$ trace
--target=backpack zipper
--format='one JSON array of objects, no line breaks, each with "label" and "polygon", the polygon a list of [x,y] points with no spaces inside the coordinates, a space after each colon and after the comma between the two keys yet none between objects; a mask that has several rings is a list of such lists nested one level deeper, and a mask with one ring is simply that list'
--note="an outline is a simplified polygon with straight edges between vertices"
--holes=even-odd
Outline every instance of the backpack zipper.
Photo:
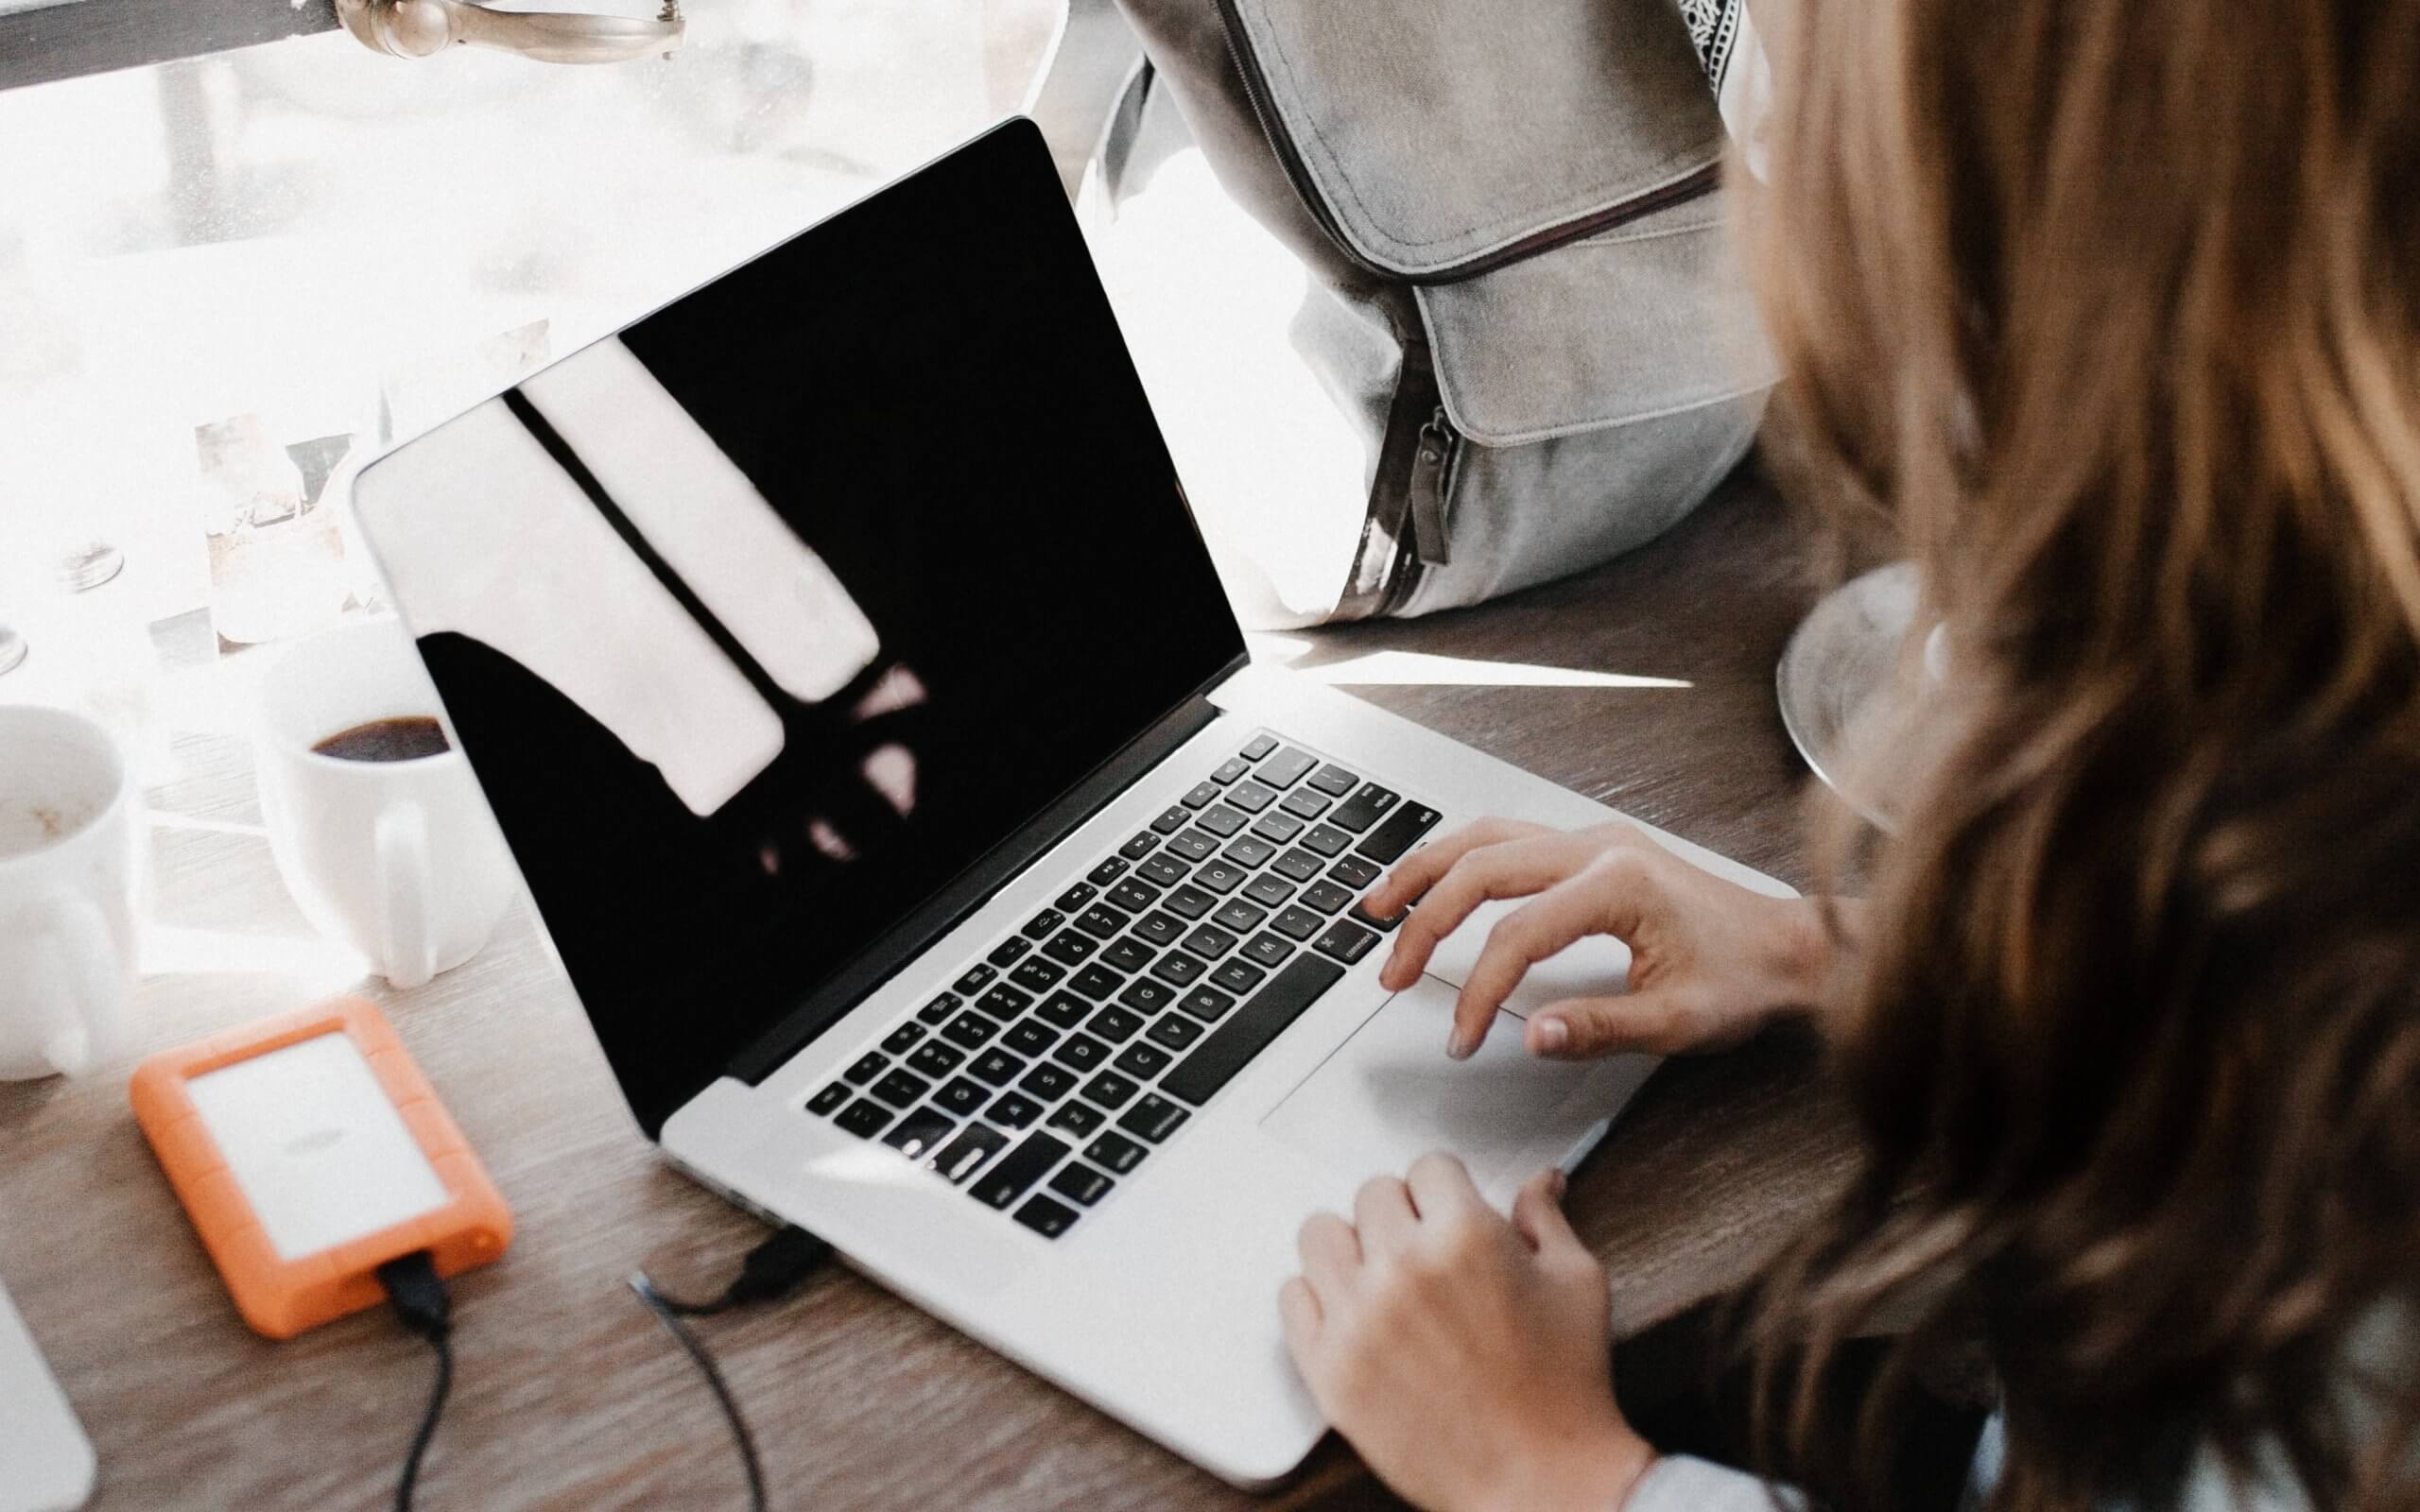
[{"label": "backpack zipper", "polygon": [[1409,533],[1419,562],[1426,566],[1445,566],[1451,559],[1446,520],[1447,491],[1459,438],[1443,407],[1440,404],[1420,431],[1408,487],[1409,501],[1408,515]]}]

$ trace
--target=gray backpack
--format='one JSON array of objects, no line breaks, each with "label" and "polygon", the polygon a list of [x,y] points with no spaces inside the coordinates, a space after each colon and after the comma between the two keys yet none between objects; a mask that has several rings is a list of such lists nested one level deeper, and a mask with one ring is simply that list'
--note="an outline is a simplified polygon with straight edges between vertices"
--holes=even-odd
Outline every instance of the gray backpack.
[{"label": "gray backpack", "polygon": [[1719,177],[1725,129],[1690,23],[1670,0],[1119,0],[1147,52],[1105,133],[1099,162],[1113,198],[1143,115],[1171,98],[1224,189],[1305,262],[1312,284],[1291,330],[1293,346],[1366,441],[1366,509],[1351,568],[1330,618],[1414,615],[1476,602],[1584,568],[1644,542],[1682,519],[1738,462],[1754,437],[1772,372],[1728,244]]}]

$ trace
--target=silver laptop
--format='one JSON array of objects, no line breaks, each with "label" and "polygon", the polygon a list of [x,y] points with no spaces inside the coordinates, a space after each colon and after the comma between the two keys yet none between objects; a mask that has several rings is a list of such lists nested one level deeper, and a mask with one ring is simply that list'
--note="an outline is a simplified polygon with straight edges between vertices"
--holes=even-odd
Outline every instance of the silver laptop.
[{"label": "silver laptop", "polygon": [[[752,1210],[813,1229],[881,1283],[1196,1463],[1246,1487],[1286,1476],[1324,1428],[1282,1349],[1274,1298],[1303,1217],[1431,1147],[1456,1150],[1499,1203],[1535,1168],[1578,1160],[1645,1076],[1648,1062],[1536,1063],[1508,1022],[1468,1063],[1443,1057],[1454,993],[1497,908],[1459,933],[1417,988],[1391,995],[1375,980],[1388,937],[1358,902],[1384,868],[1443,828],[1489,813],[1585,826],[1610,811],[1358,701],[1249,658],[1038,130],[1012,121],[397,451],[359,478],[356,513],[640,1126],[683,1171]],[[1627,956],[1607,940],[1581,945],[1534,972],[1505,1012],[1619,983]],[[1686,843],[1658,836],[1688,859],[1754,887],[1787,890]]]}]

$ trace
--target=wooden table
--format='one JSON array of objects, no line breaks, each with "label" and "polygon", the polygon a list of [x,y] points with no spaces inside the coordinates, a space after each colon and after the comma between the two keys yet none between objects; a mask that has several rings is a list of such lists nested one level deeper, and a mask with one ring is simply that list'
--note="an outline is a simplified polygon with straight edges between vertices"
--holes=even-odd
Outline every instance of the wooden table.
[{"label": "wooden table", "polygon": [[[146,982],[128,1061],[78,1081],[0,1085],[0,1270],[83,1418],[102,1459],[101,1508],[372,1508],[389,1503],[403,1446],[429,1386],[429,1354],[378,1311],[275,1345],[241,1326],[128,1114],[125,1074],[135,1057],[352,986],[344,957],[316,945],[270,869],[241,739],[223,733],[181,736],[186,778],[153,793],[160,924]],[[458,1379],[421,1488],[424,1508],[740,1506],[739,1463],[700,1379],[621,1283],[633,1265],[685,1292],[711,1292],[762,1229],[665,1167],[630,1121],[572,995],[518,914],[480,957],[415,993],[367,984],[448,1103],[515,1209],[519,1237],[506,1261],[457,1282]],[[1320,632],[1300,665],[1330,665],[1380,649],[1678,679],[1685,688],[1400,685],[1357,689],[1377,703],[1803,886],[1809,882],[1796,809],[1804,776],[1773,712],[1772,666],[1809,593],[1787,511],[1756,482],[1741,479],[1668,539],[1602,570],[1473,612]],[[1238,1507],[1246,1498],[838,1267],[782,1304],[702,1325],[755,1429],[779,1506],[850,1508]],[[1618,1328],[1631,1333],[1744,1277],[1840,1179],[1852,1151],[1844,1125],[1815,1090],[1805,1047],[1766,1041],[1728,1057],[1667,1065],[1572,1186],[1578,1225],[1611,1267]],[[1331,1440],[1270,1505],[1387,1504],[1353,1456]]]}]

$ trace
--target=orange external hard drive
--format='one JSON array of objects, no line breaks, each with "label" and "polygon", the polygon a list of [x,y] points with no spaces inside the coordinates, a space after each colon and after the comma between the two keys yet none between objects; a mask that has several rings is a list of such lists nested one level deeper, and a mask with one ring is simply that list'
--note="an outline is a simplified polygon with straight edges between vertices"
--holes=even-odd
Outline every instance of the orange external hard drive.
[{"label": "orange external hard drive", "polygon": [[385,1300],[376,1267],[414,1251],[428,1250],[441,1277],[498,1259],[511,1240],[511,1218],[500,1194],[375,1005],[360,998],[341,998],[149,1057],[133,1074],[130,1095],[138,1122],[245,1319],[262,1334],[280,1339]]}]

